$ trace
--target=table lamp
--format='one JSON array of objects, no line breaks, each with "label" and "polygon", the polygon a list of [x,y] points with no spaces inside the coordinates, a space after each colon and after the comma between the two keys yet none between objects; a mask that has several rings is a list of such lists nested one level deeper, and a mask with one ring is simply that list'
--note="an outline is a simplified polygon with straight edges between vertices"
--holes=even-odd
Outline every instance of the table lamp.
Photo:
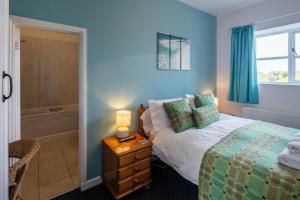
[{"label": "table lamp", "polygon": [[117,111],[116,116],[116,125],[118,128],[117,133],[117,137],[120,138],[125,138],[129,136],[129,130],[128,128],[131,124],[131,113],[130,111],[122,110],[121,111]]}]

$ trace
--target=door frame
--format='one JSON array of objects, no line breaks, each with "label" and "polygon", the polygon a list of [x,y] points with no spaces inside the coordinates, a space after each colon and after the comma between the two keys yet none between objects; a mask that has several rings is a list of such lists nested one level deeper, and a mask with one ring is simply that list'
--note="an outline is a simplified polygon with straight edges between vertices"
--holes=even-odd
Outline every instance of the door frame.
[{"label": "door frame", "polygon": [[[11,103],[9,107],[13,117],[9,117],[9,124],[16,130],[20,130],[20,121],[16,117],[17,114],[20,118],[20,83],[20,65],[18,60],[18,56],[14,56],[14,49],[20,48],[20,44],[15,43],[14,38],[14,26],[19,27],[26,27],[37,28],[45,30],[61,32],[68,33],[75,33],[80,35],[80,43],[79,47],[80,51],[79,56],[79,119],[79,147],[80,185],[81,190],[85,189],[84,185],[87,181],[87,32],[86,28],[72,26],[45,21],[22,17],[16,16],[10,16],[10,31],[10,43],[11,49],[10,54],[11,62],[9,68],[11,74],[12,72],[12,77],[18,77],[14,79],[15,88],[19,90],[14,93],[15,97]],[[21,137],[18,135],[14,137]],[[20,39],[18,42],[20,43]]]}]

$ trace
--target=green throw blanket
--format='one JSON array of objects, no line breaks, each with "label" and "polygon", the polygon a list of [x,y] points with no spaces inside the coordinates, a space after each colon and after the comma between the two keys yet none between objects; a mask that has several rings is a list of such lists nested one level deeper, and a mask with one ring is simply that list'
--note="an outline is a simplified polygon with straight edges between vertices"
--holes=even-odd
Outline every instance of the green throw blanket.
[{"label": "green throw blanket", "polygon": [[282,165],[277,162],[277,157],[287,145],[289,141],[294,137],[299,130],[280,126],[275,124],[258,121],[256,121],[234,131],[206,152],[201,164],[199,180],[199,199],[203,200],[212,199],[216,200],[229,199],[265,200],[269,199],[296,200],[300,200],[300,171],[292,169]]}]

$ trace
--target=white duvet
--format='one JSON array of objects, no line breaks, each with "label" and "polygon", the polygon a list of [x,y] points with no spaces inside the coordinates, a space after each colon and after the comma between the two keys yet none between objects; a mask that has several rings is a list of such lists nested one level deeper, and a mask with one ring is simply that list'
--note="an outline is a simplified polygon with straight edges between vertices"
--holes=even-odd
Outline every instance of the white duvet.
[{"label": "white duvet", "polygon": [[197,185],[198,185],[199,175],[199,171],[202,159],[206,151],[212,146],[217,143],[223,138],[227,135],[234,130],[252,122],[253,120],[241,118],[223,114],[221,114],[220,120],[202,129],[192,128],[180,133],[176,133],[170,128],[165,128],[158,130],[153,140],[153,150],[155,155],[156,155],[163,161],[173,168],[181,175],[186,179]]}]

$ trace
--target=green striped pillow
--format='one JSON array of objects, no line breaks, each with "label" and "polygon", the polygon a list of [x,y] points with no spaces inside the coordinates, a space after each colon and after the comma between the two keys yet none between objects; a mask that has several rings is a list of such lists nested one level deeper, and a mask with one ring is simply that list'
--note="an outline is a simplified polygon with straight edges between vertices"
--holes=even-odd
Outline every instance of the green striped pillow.
[{"label": "green striped pillow", "polygon": [[175,132],[178,133],[190,128],[194,126],[194,122],[193,120],[192,113],[191,109],[185,99],[184,99],[176,101],[165,103],[163,104],[166,111],[170,120],[172,126]]},{"label": "green striped pillow", "polygon": [[195,122],[195,126],[199,129],[203,128],[219,120],[220,116],[219,112],[217,108],[214,104],[210,104],[210,105],[203,106],[198,108],[192,108],[193,117]]},{"label": "green striped pillow", "polygon": [[207,105],[214,104],[214,95],[211,93],[206,93],[208,94],[199,95],[195,95],[195,104],[197,108],[203,106]]}]

